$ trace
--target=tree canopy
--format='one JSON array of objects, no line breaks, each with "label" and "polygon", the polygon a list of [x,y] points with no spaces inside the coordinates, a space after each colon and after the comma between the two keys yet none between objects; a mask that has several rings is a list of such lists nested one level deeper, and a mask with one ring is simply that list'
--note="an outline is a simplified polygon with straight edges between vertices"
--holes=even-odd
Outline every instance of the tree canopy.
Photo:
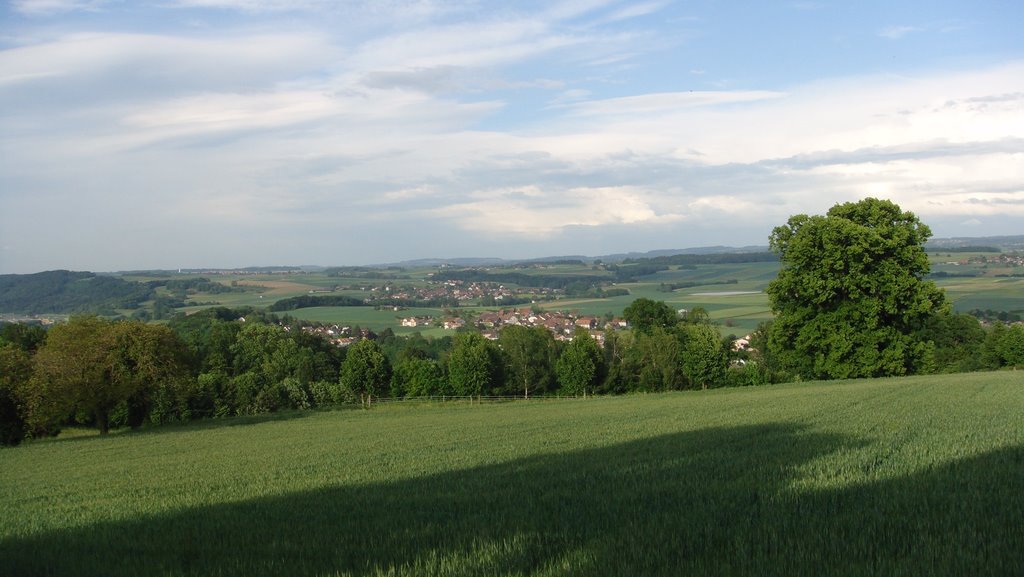
[{"label": "tree canopy", "polygon": [[585,396],[595,388],[602,372],[604,361],[600,347],[594,339],[584,330],[577,330],[572,340],[567,344],[557,361],[555,367],[558,380],[562,388],[566,393]]},{"label": "tree canopy", "polygon": [[916,335],[933,315],[948,311],[944,295],[931,281],[922,280],[930,268],[924,245],[932,232],[913,213],[903,211],[892,201],[869,198],[861,201],[836,205],[823,216],[795,215],[785,225],[775,228],[770,238],[770,247],[779,254],[782,266],[776,280],[771,282],[767,290],[775,317],[768,340],[783,368],[804,378],[841,378],[891,376],[918,372],[929,356],[929,344]]},{"label": "tree canopy", "polygon": [[391,366],[389,361],[375,341],[368,339],[362,339],[350,346],[341,370],[340,382],[342,386],[357,394],[367,405],[371,404],[374,396],[379,396],[391,379]]},{"label": "tree canopy", "polygon": [[54,327],[34,358],[35,370],[35,383],[29,396],[30,418],[36,427],[45,427],[75,413],[89,415],[102,435],[109,431],[111,415],[119,405],[126,405],[129,423],[135,426],[142,423],[139,415],[145,415],[153,394],[161,387],[172,386],[186,373],[183,348],[173,333],[166,326],[148,325],[137,321],[113,322],[94,316],[79,316]]},{"label": "tree canopy", "polygon": [[553,377],[555,362],[557,358],[555,342],[551,332],[543,327],[513,326],[504,327],[500,333],[498,342],[507,362],[508,372],[507,377],[509,394],[520,390],[527,399],[532,391],[535,394],[547,390]]},{"label": "tree canopy", "polygon": [[623,317],[629,322],[632,327],[640,332],[649,334],[655,327],[666,328],[673,327],[678,320],[677,312],[663,302],[641,297],[635,300],[623,310]]},{"label": "tree canopy", "polygon": [[453,347],[448,357],[448,368],[450,385],[453,393],[457,395],[480,396],[501,382],[501,360],[499,351],[492,343],[477,333],[459,333],[454,340]]}]

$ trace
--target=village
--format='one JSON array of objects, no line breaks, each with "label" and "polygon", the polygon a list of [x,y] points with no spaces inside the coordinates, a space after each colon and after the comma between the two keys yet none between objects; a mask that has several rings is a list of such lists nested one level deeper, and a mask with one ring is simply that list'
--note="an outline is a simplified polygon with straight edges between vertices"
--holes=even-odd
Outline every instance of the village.
[{"label": "village", "polygon": [[947,265],[963,266],[972,264],[995,265],[1012,268],[1024,267],[1024,252],[1009,252],[995,255],[977,255],[964,259],[946,262]]},{"label": "village", "polygon": [[387,302],[396,301],[449,301],[461,303],[480,302],[487,304],[495,304],[510,303],[519,304],[524,301],[543,300],[551,300],[565,292],[559,289],[543,287],[521,287],[511,288],[499,283],[489,282],[468,282],[461,280],[448,280],[441,282],[432,282],[426,287],[363,284],[338,286],[333,290],[358,290],[375,293],[365,300],[369,305],[377,301]]},{"label": "village", "polygon": [[[570,341],[579,330],[585,331],[600,344],[604,344],[606,330],[626,329],[630,325],[622,318],[605,319],[592,316],[585,316],[563,311],[541,311],[531,308],[513,308],[496,311],[486,311],[475,315],[471,313],[458,316],[451,314],[443,317],[425,316],[410,316],[401,319],[400,326],[410,328],[442,328],[447,331],[455,331],[471,327],[477,329],[486,339],[497,340],[502,327],[509,326],[543,327],[551,331],[555,339],[561,341]],[[337,346],[346,347],[359,339],[369,335],[369,331],[364,329],[355,330],[352,326],[328,325],[303,326],[302,331],[321,336]]]}]

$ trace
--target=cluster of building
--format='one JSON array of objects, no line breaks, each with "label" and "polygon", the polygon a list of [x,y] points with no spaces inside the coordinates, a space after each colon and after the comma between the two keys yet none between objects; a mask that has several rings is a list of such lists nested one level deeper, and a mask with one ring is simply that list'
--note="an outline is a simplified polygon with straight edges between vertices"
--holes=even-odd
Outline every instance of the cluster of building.
[{"label": "cluster of building", "polygon": [[[360,339],[370,337],[372,333],[369,329],[362,329],[355,331],[352,327],[335,325],[323,326],[303,326],[301,331],[311,334],[317,335],[325,339],[332,344],[339,347],[346,347]],[[284,329],[289,330],[287,326]]]},{"label": "cluster of building", "polygon": [[947,262],[946,264],[955,265],[982,264],[987,264],[998,265],[1011,268],[1018,267],[1024,267],[1024,252],[1013,252],[1011,253],[1002,253],[995,255],[978,255],[958,261]]},{"label": "cluster of building", "polygon": [[[576,331],[581,329],[586,331],[601,344],[604,340],[604,330],[609,328],[616,329],[629,327],[625,319],[617,318],[607,321],[594,316],[581,315],[560,311],[536,311],[530,308],[496,310],[481,313],[471,321],[487,339],[497,340],[501,328],[508,326],[543,327],[551,331],[557,340],[571,340]],[[451,317],[438,320],[431,317],[408,317],[401,320],[403,327],[435,326],[439,323],[444,329],[453,330],[465,327],[468,323],[463,317]]]},{"label": "cluster of building", "polygon": [[453,298],[461,302],[475,302],[487,297],[492,297],[497,304],[509,299],[536,298],[544,299],[560,293],[559,289],[530,287],[531,288],[510,288],[500,284],[491,282],[467,282],[460,280],[449,280],[441,282],[434,282],[425,287],[405,286],[342,286],[337,288],[345,290],[359,289],[380,294],[367,300],[371,302],[376,298],[383,300],[397,299],[404,300],[428,301]]}]

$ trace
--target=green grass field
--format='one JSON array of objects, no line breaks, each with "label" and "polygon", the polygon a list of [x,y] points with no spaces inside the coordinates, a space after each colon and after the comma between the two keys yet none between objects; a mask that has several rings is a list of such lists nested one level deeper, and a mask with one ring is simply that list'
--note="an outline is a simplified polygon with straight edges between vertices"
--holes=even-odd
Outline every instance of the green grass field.
[{"label": "green grass field", "polygon": [[997,373],[790,385],[654,395],[486,404],[387,405],[368,410],[298,413],[207,422],[139,432],[49,440],[0,451],[0,573],[7,575],[659,575],[1021,575],[1024,566],[1024,373]]}]

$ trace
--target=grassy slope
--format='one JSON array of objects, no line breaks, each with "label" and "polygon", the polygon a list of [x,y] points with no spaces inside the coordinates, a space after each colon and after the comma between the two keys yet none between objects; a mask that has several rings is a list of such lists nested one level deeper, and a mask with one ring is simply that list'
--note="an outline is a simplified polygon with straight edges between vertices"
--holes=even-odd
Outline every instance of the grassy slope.
[{"label": "grassy slope", "polygon": [[657,395],[473,406],[463,404],[407,406],[229,420],[129,434],[40,442],[0,452],[0,573],[15,575],[273,574],[360,575],[484,575],[887,574],[1007,575],[1024,573],[1024,374],[1006,373],[809,384]]}]

